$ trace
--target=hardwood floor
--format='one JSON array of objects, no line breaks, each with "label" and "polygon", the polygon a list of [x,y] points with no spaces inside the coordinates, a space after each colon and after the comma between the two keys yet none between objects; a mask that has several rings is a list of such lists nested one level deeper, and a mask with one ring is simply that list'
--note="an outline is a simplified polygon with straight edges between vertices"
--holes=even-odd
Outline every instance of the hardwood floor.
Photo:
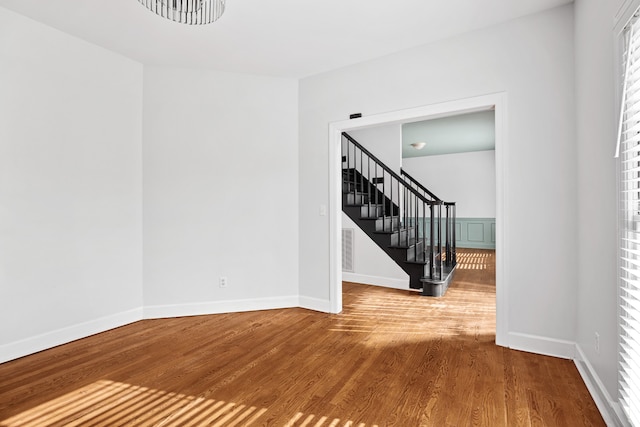
[{"label": "hardwood floor", "polygon": [[413,292],[344,283],[344,312],[337,316],[300,309],[279,310],[143,321],[0,365],[0,426],[214,426],[416,426],[601,426],[605,425],[572,361],[504,349],[495,345],[495,265],[493,252],[480,250],[460,252],[457,276],[444,298],[424,298]]}]

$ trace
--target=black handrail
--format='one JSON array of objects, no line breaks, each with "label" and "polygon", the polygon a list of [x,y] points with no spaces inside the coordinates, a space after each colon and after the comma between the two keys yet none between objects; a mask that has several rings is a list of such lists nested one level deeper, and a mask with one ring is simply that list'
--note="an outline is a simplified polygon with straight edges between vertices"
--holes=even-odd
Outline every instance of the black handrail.
[{"label": "black handrail", "polygon": [[405,171],[401,168],[401,174],[405,177],[409,179],[409,181],[419,189],[427,194],[437,201],[442,201],[442,200],[425,187],[419,182]]}]

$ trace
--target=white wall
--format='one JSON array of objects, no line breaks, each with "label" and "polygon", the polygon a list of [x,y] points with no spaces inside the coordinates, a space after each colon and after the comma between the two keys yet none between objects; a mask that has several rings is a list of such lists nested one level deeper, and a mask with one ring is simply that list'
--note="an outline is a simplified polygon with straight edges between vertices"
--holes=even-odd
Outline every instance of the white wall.
[{"label": "white wall", "polygon": [[[617,399],[617,308],[616,255],[617,251],[616,176],[616,163],[613,157],[615,148],[617,107],[615,102],[614,45],[613,22],[622,0],[595,2],[584,0],[576,0],[575,7],[576,80],[578,184],[578,224],[579,236],[577,245],[579,282],[577,342],[586,364],[591,366],[592,373],[603,386],[603,400]],[[596,331],[600,336],[600,353],[596,352],[594,346]]]},{"label": "white wall", "polygon": [[[298,279],[298,164],[297,131],[298,81],[292,80],[200,70],[144,67],[144,139],[143,160],[144,182],[144,298],[146,315],[158,316],[297,305]],[[220,276],[228,277],[228,288],[220,289]]]},{"label": "white wall", "polygon": [[486,151],[406,158],[402,159],[404,170],[443,200],[456,202],[456,214],[458,218],[496,218],[496,179],[495,150]]},{"label": "white wall", "polygon": [[142,300],[142,275],[141,240],[142,226],[141,187],[142,67],[137,63],[0,8],[0,362],[121,324],[139,317]]},{"label": "white wall", "polygon": [[402,129],[400,124],[392,124],[394,125],[380,126],[350,131],[347,133],[351,136],[381,161],[399,175],[402,164]]},{"label": "white wall", "polygon": [[346,215],[342,212],[342,228],[354,229],[353,254],[353,272],[343,272],[343,280],[353,282],[400,289],[409,289],[409,276]]},{"label": "white wall", "polygon": [[[575,221],[577,212],[573,77],[573,9],[571,5],[342,69],[303,79],[300,86],[300,290],[303,297],[327,302],[330,294],[329,259],[329,218],[318,215],[318,205],[328,203],[329,193],[328,125],[332,122],[346,120],[351,112],[362,112],[364,116],[505,91],[508,97],[505,178],[505,250],[509,255],[503,283],[508,287],[508,319],[509,339],[520,346],[543,352],[558,345],[569,353],[576,329],[576,254],[577,232]],[[513,230],[530,230],[525,240]]]},{"label": "white wall", "polygon": [[[0,8],[0,328],[0,362],[146,317],[269,308],[298,305],[298,164],[298,81],[206,71],[151,68],[144,70],[139,64]],[[229,288],[219,289],[219,276],[227,276]]]}]

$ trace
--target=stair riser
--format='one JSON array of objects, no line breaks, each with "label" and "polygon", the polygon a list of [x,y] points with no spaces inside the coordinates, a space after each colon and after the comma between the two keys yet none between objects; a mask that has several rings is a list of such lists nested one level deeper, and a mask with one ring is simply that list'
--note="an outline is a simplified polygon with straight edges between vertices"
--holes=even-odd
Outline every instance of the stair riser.
[{"label": "stair riser", "polygon": [[416,257],[421,258],[423,257],[423,243],[420,241],[412,247],[407,249],[403,249],[406,251],[406,260],[411,262],[412,261],[417,261]]},{"label": "stair riser", "polygon": [[[343,186],[343,193],[347,194],[348,199],[347,200],[348,204],[354,205],[355,204],[359,204],[361,205],[370,203],[369,201],[373,204],[377,204],[381,205],[384,201],[378,193],[377,200],[375,192],[368,194],[364,191],[360,191],[360,189],[347,188],[347,186]],[[390,207],[388,202],[385,207],[388,213]]]},{"label": "stair riser", "polygon": [[415,237],[415,230],[410,228],[411,229],[406,229],[398,231],[391,235],[391,246],[400,246],[407,247],[415,243],[416,238]]},{"label": "stair riser", "polygon": [[356,194],[350,193],[346,195],[347,199],[347,204],[350,205],[364,205],[368,203],[369,199],[367,195],[365,194]]},{"label": "stair riser", "polygon": [[378,205],[365,205],[360,208],[360,214],[361,218],[369,218],[376,219],[382,216],[383,214],[383,207]]},{"label": "stair riser", "polygon": [[385,218],[380,218],[376,220],[375,225],[375,230],[379,232],[391,232],[397,230],[399,226],[399,217],[387,217]]}]

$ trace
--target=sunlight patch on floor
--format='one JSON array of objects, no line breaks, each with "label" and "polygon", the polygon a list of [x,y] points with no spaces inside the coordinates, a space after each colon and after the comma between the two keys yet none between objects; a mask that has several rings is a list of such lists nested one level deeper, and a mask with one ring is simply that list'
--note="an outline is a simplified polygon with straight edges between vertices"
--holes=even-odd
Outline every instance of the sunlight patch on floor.
[{"label": "sunlight patch on floor", "polygon": [[489,266],[495,264],[494,258],[496,253],[492,252],[458,252],[456,255],[456,268],[460,270],[487,270]]},{"label": "sunlight patch on floor", "polygon": [[[0,427],[7,427],[90,426],[94,427],[105,426],[198,427],[202,426],[221,427],[237,427],[263,424],[269,420],[262,417],[268,414],[268,408],[262,408],[218,400],[209,399],[106,380],[101,380],[11,417],[0,422]],[[297,412],[285,425],[289,427],[379,427],[337,418]]]},{"label": "sunlight patch on floor", "polygon": [[115,426],[122,425],[145,426],[223,426],[228,427],[250,425],[265,413],[267,409],[227,402],[201,398],[106,380],[101,380],[0,422],[1,427],[43,427],[56,425],[73,426]]},{"label": "sunlight patch on floor", "polygon": [[[346,427],[379,427],[375,424],[368,426],[364,423],[355,423],[352,421],[343,421],[338,418],[334,418],[331,422],[326,416],[318,417],[311,415],[305,416],[305,414],[298,412],[284,427],[291,427],[295,426],[304,427],[339,427],[337,426]],[[301,420],[302,424],[295,424]]]},{"label": "sunlight patch on floor", "polygon": [[[461,336],[495,336],[496,321],[495,292],[495,252],[482,250],[462,251],[458,253],[458,267],[461,271],[455,277],[444,297],[434,298],[410,294],[405,291],[367,285],[355,285],[349,302],[344,305],[342,312],[330,329],[332,332],[356,335],[367,346],[394,345],[399,339],[414,342],[453,338]],[[470,317],[474,319],[472,327],[468,326]]]}]

